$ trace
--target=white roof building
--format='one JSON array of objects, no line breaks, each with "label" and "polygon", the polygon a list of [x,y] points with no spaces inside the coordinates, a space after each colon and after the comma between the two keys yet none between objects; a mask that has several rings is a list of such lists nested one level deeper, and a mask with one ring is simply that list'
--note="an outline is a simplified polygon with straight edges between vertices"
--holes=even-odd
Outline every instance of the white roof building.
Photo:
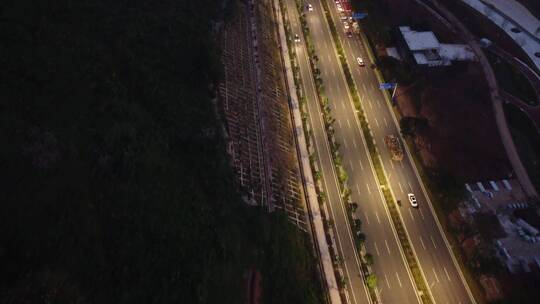
[{"label": "white roof building", "polygon": [[451,61],[462,60],[475,60],[474,54],[468,46],[459,44],[444,44],[440,43],[434,33],[430,31],[422,31],[422,32],[413,30],[408,26],[400,26],[399,29],[408,50],[418,65],[437,66],[446,66],[451,64]]}]

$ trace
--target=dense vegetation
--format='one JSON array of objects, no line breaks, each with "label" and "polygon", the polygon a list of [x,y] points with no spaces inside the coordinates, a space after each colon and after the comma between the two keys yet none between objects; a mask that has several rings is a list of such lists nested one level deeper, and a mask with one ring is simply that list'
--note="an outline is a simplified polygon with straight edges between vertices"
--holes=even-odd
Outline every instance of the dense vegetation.
[{"label": "dense vegetation", "polygon": [[246,294],[243,274],[251,267],[262,272],[265,303],[317,303],[321,297],[308,240],[278,214],[270,215],[244,205],[235,190],[212,100],[212,84],[220,78],[219,55],[213,41],[212,20],[223,18],[222,1],[205,0],[191,1],[104,1],[50,1],[8,0],[0,4],[0,139],[3,143],[0,152],[0,270],[0,303],[243,303]]}]

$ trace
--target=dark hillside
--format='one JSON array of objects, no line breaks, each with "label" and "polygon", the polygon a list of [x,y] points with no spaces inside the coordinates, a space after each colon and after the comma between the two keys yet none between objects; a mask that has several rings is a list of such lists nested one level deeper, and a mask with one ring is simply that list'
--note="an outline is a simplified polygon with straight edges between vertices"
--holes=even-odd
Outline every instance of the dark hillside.
[{"label": "dark hillside", "polygon": [[[319,286],[312,280],[315,264],[306,239],[279,217],[262,214],[242,204],[234,188],[222,138],[211,100],[211,84],[220,77],[219,57],[211,33],[211,20],[221,19],[221,1],[206,0],[190,1],[104,1],[49,1],[7,0],[0,4],[0,166],[0,303],[242,303],[245,293],[242,275],[248,266],[261,269],[264,281],[270,273],[286,276],[281,282],[300,280],[303,290],[268,285],[265,294],[278,294],[297,303],[313,303],[320,295]],[[300,260],[284,270],[279,265],[285,254],[292,254]],[[277,240],[262,232],[266,229],[287,236]],[[304,292],[317,295],[311,298],[299,296]]]}]

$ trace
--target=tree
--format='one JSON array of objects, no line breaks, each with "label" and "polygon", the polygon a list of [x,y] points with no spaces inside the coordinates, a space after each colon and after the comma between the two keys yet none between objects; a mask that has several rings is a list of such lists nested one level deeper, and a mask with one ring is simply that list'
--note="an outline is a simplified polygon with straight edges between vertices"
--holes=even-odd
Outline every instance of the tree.
[{"label": "tree", "polygon": [[370,266],[373,265],[374,259],[372,254],[368,253],[364,256],[364,257],[366,264]]},{"label": "tree", "polygon": [[354,222],[356,230],[359,231],[361,230],[362,222],[360,219],[354,219]]},{"label": "tree", "polygon": [[[355,213],[358,207],[358,204],[355,202],[354,202],[349,205],[351,205],[351,209],[352,213]],[[358,219],[356,220],[354,221],[361,221]]]},{"label": "tree", "polygon": [[377,287],[377,276],[376,278],[375,274],[369,274],[366,278],[366,282],[369,288],[373,289]]}]

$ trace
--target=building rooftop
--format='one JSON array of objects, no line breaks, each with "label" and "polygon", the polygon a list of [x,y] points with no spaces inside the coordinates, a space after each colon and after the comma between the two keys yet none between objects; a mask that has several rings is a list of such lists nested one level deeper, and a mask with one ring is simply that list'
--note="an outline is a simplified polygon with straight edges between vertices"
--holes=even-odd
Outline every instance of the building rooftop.
[{"label": "building rooftop", "polygon": [[433,32],[423,31],[425,32],[420,32],[412,30],[409,26],[400,26],[399,28],[408,46],[411,51],[417,51],[435,49],[440,49],[440,44]]}]

